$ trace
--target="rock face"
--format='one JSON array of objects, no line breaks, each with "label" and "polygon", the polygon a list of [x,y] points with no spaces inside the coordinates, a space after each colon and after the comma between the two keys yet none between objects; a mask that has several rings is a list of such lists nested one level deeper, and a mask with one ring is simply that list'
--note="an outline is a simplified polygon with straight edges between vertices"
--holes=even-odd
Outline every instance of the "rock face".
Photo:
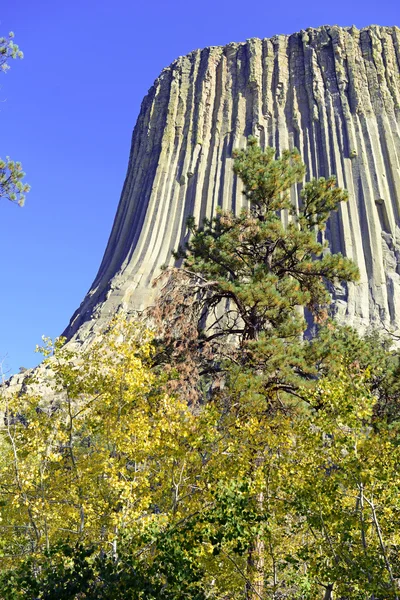
[{"label": "rock face", "polygon": [[[372,323],[400,328],[400,29],[393,27],[342,28],[334,26],[308,30],[288,36],[282,35],[198,50],[179,58],[163,71],[143,101],[133,136],[127,176],[108,244],[96,279],[65,332],[66,337],[83,340],[95,334],[101,324],[119,309],[132,310],[148,305],[153,298],[151,283],[163,264],[171,263],[171,253],[186,236],[186,217],[193,215],[198,223],[215,213],[217,207],[239,211],[244,201],[240,186],[232,171],[232,149],[245,146],[247,135],[256,135],[262,145],[274,146],[279,151],[296,146],[308,168],[308,177],[336,175],[339,185],[349,190],[350,198],[330,220],[326,235],[332,249],[354,259],[359,266],[361,277],[358,284],[335,290],[335,305],[339,318],[362,329]],[[298,190],[293,190],[293,202],[298,203]]]}]

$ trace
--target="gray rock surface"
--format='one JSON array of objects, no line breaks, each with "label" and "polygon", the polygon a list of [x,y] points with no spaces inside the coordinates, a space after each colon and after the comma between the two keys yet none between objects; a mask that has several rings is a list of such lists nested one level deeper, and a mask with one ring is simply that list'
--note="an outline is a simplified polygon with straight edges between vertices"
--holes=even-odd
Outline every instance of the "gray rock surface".
[{"label": "gray rock surface", "polygon": [[[193,214],[198,223],[215,213],[217,206],[238,211],[244,203],[241,188],[232,171],[232,149],[245,146],[249,134],[258,136],[262,145],[274,146],[279,151],[296,146],[308,167],[308,177],[336,175],[339,185],[348,189],[350,198],[330,220],[326,235],[333,252],[339,251],[357,261],[361,276],[359,284],[336,290],[336,310],[340,319],[361,329],[369,325],[382,323],[396,331],[400,325],[400,28],[372,26],[361,30],[334,26],[307,30],[288,36],[284,35],[198,50],[179,58],[163,71],[144,99],[133,135],[127,175],[110,237],[97,277],[64,334],[79,341],[89,340],[115,311],[139,309],[151,303],[154,293],[151,283],[162,265],[172,262],[171,253],[186,236],[186,217]],[[293,202],[298,203],[297,191],[293,190]]]}]

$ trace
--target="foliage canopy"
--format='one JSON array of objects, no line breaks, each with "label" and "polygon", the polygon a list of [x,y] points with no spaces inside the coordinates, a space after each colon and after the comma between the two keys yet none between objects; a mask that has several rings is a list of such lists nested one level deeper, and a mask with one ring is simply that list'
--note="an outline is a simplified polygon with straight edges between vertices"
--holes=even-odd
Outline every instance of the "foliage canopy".
[{"label": "foliage canopy", "polygon": [[[30,186],[23,181],[25,174],[22,169],[21,162],[11,160],[8,156],[4,161],[0,156],[0,198],[4,198],[16,203],[20,206],[23,206],[25,201],[25,194],[30,191]],[[0,37],[0,71],[6,73],[10,67],[9,61],[13,59],[23,59],[23,53],[14,41],[14,33],[10,32],[8,37]]]},{"label": "foliage canopy", "polygon": [[[357,267],[340,255],[331,255],[321,236],[329,215],[347,196],[331,179],[314,180],[301,187],[299,209],[293,210],[290,191],[303,181],[304,169],[297,151],[287,151],[277,160],[272,149],[262,151],[251,138],[247,149],[236,153],[235,170],[243,183],[248,205],[239,215],[221,212],[198,228],[190,221],[191,237],[186,248],[179,251],[184,267],[171,273],[153,313],[154,332],[139,322],[117,318],[97,341],[82,351],[45,340],[46,391],[33,379],[22,394],[1,396],[4,424],[0,432],[1,596],[11,600],[32,599],[237,600],[342,598],[348,600],[397,600],[400,576],[399,425],[399,356],[375,333],[362,339],[350,328],[337,326],[328,316],[330,297],[326,287],[338,280],[350,283],[357,278]],[[314,339],[304,338],[306,310],[314,324]]]}]

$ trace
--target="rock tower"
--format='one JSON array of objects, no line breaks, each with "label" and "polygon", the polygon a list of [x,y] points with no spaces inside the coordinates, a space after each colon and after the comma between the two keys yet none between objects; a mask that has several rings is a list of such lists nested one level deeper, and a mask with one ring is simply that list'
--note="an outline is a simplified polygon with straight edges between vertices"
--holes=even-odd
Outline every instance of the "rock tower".
[{"label": "rock tower", "polygon": [[[179,58],[163,71],[144,99],[133,135],[127,174],[115,220],[101,266],[89,291],[65,332],[68,338],[87,339],[118,309],[133,310],[150,304],[153,294],[151,283],[163,264],[171,263],[171,253],[186,236],[186,218],[192,214],[198,223],[215,213],[216,207],[239,211],[244,201],[238,182],[232,172],[232,149],[245,146],[248,135],[256,135],[262,145],[274,146],[278,152],[286,148],[298,147],[306,164],[309,177],[336,175],[339,185],[349,191],[350,198],[330,220],[326,235],[333,252],[340,252],[356,261],[361,273],[360,283],[335,290],[335,305],[339,318],[362,329],[374,322],[400,329],[400,28],[372,26],[362,29],[325,26],[296,33],[197,50]],[[298,202],[297,191],[293,189],[293,203]]]}]

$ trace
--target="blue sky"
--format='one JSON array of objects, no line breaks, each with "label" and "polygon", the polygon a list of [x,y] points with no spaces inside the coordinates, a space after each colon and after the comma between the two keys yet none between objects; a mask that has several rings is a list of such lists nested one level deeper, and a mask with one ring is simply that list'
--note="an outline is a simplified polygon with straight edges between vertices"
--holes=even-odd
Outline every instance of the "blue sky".
[{"label": "blue sky", "polygon": [[18,371],[19,366],[31,367],[39,360],[33,349],[43,334],[53,337],[60,334],[83,298],[97,272],[111,228],[127,166],[131,135],[142,99],[162,69],[177,57],[197,48],[244,40],[250,37],[268,37],[278,33],[291,33],[307,27],[328,24],[365,26],[371,24],[400,25],[399,0],[314,1],[229,0],[164,1],[110,0],[6,0],[0,10],[0,36],[12,31],[25,56],[23,61],[13,61],[10,72],[0,76],[0,155],[21,160],[32,188],[23,210],[5,201],[0,201],[0,246],[1,268],[0,319],[0,359],[9,373]]}]

